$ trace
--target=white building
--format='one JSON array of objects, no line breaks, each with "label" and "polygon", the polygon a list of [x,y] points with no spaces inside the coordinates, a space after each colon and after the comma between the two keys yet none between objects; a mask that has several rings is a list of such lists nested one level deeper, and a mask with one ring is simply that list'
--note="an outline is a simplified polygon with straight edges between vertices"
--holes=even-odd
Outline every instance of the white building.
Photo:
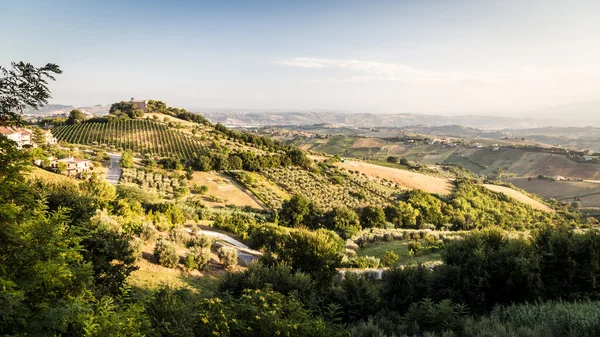
[{"label": "white building", "polygon": [[59,168],[58,167],[60,162],[66,163],[66,174],[70,176],[74,176],[80,173],[88,172],[90,169],[90,164],[89,160],[75,158],[73,157],[70,157],[61,159],[52,160],[50,166],[55,169]]},{"label": "white building", "polygon": [[[13,127],[4,127],[0,126],[0,133],[9,139],[17,143],[17,148],[21,149],[25,146],[31,146],[36,147],[42,144],[36,144],[33,138],[33,131],[30,129],[21,128]],[[53,136],[50,130],[42,130],[46,137],[45,143],[49,145],[54,145],[57,143],[57,139]]]},{"label": "white building", "polygon": [[17,147],[20,148],[22,147],[21,138],[21,133],[15,129],[14,129],[10,127],[0,127],[0,134],[1,134],[10,140],[11,140],[17,143]]}]

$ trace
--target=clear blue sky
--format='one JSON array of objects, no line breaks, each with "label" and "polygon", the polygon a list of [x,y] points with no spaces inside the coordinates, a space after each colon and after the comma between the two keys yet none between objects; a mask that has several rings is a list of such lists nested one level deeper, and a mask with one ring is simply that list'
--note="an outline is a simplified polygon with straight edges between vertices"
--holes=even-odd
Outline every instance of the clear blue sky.
[{"label": "clear blue sky", "polygon": [[282,110],[327,109],[350,111],[439,113],[512,113],[553,105],[600,99],[600,1],[449,1],[188,1],[52,1],[0,0],[1,64],[22,60],[39,65],[49,62],[59,63],[64,72],[52,86],[54,103],[81,105],[104,104],[133,97],[161,99],[172,105],[198,110],[204,108],[278,109]]}]

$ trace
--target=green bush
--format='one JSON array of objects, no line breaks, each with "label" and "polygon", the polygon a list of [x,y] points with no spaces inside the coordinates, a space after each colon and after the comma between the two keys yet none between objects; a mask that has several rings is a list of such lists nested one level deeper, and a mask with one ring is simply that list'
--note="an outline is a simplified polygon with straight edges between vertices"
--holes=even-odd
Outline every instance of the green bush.
[{"label": "green bush", "polygon": [[426,300],[412,304],[405,315],[402,321],[407,333],[414,334],[425,331],[430,332],[435,332],[452,331],[457,332],[461,330],[463,326],[465,317],[468,312],[464,305],[456,304],[449,300],[443,300],[438,303],[435,303],[427,298]]},{"label": "green bush", "polygon": [[139,235],[141,239],[145,241],[149,241],[153,240],[156,236],[157,235],[157,231],[154,225],[150,222],[144,222],[140,227],[139,231]]},{"label": "green bush", "polygon": [[174,243],[164,239],[157,240],[154,250],[154,257],[158,263],[162,266],[170,268],[176,267],[179,261],[179,256],[176,245]]},{"label": "green bush", "polygon": [[390,267],[396,263],[398,261],[399,257],[394,251],[385,251],[381,259],[381,265],[384,267]]},{"label": "green bush", "polygon": [[423,248],[420,242],[420,241],[415,240],[410,242],[409,242],[407,246],[409,250],[410,251],[411,251],[415,254],[421,251]]},{"label": "green bush", "polygon": [[313,281],[309,275],[301,272],[294,272],[291,267],[285,265],[277,264],[271,266],[258,262],[252,262],[247,270],[241,273],[228,273],[219,287],[219,291],[230,293],[236,296],[241,295],[245,289],[262,289],[271,288],[276,291],[285,295],[295,292],[304,303],[311,303],[317,299],[317,284]]},{"label": "green bush", "polygon": [[196,265],[195,261],[194,256],[191,252],[188,252],[184,258],[184,265],[186,270],[190,271],[196,269]]},{"label": "green bush", "polygon": [[226,267],[228,268],[237,266],[238,262],[238,254],[236,249],[222,246],[224,247],[219,248],[218,253],[219,258],[221,263]]},{"label": "green bush", "polygon": [[188,246],[192,247],[207,248],[211,248],[215,241],[215,239],[204,234],[200,234],[188,241]]},{"label": "green bush", "polygon": [[380,259],[376,257],[372,256],[356,256],[352,261],[352,265],[356,268],[366,269],[369,268],[378,268],[380,265]]},{"label": "green bush", "polygon": [[193,256],[196,267],[199,270],[204,270],[210,261],[211,257],[211,251],[209,247],[202,247],[196,246],[198,247],[192,247],[190,250],[190,254]]},{"label": "green bush", "polygon": [[169,237],[170,241],[180,244],[187,245],[190,240],[192,239],[190,234],[188,233],[186,229],[181,227],[177,227],[177,228],[172,229],[169,234]]}]

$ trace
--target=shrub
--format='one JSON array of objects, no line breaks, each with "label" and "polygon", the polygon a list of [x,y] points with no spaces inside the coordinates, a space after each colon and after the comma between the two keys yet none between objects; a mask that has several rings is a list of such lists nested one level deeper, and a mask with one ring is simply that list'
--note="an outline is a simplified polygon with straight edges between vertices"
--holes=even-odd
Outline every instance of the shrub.
[{"label": "shrub", "polygon": [[215,239],[206,235],[202,234],[199,234],[188,242],[189,247],[211,248],[215,241]]},{"label": "shrub", "polygon": [[176,228],[172,229],[169,235],[169,239],[173,242],[177,243],[178,244],[182,244],[187,245],[190,240],[192,239],[190,235],[185,228],[177,227],[179,228]]},{"label": "shrub", "polygon": [[278,264],[272,265],[266,265],[259,262],[254,262],[249,265],[247,270],[241,273],[227,273],[223,281],[219,286],[220,292],[227,292],[237,296],[241,295],[245,289],[263,289],[270,288],[282,294],[287,295],[293,292],[297,293],[302,302],[309,303],[314,300],[318,293],[316,284],[309,275],[301,272],[294,272],[290,266]]},{"label": "shrub", "polygon": [[130,240],[130,246],[137,261],[138,260],[142,257],[143,245],[144,247],[144,242],[141,238],[134,238]]},{"label": "shrub", "polygon": [[238,254],[236,249],[227,247],[221,247],[218,251],[218,255],[221,263],[226,267],[228,268],[237,266],[238,258]]},{"label": "shrub", "polygon": [[413,253],[415,253],[419,252],[423,248],[420,242],[416,240],[409,243],[408,246],[409,251],[413,251]]},{"label": "shrub", "polygon": [[353,265],[354,267],[363,269],[370,268],[378,268],[380,264],[380,259],[376,257],[372,256],[358,256],[353,259]]},{"label": "shrub", "polygon": [[360,223],[365,227],[377,227],[381,228],[385,227],[386,218],[384,212],[380,207],[374,206],[368,206],[362,209],[360,220]]},{"label": "shrub", "polygon": [[395,263],[398,261],[399,257],[394,251],[385,251],[381,259],[381,265],[385,267],[390,267]]},{"label": "shrub", "polygon": [[412,304],[403,319],[403,323],[410,334],[426,331],[433,331],[437,332],[448,331],[458,331],[462,328],[467,311],[465,305],[455,304],[448,300],[443,300],[437,303],[427,299],[420,302]]},{"label": "shrub", "polygon": [[192,247],[186,256],[186,261],[189,256],[193,263],[194,269],[203,270],[207,266],[210,261],[210,248]]},{"label": "shrub", "polygon": [[165,267],[172,268],[176,267],[179,260],[179,257],[176,246],[173,242],[167,240],[161,239],[156,243],[154,250],[154,256],[156,260],[160,265]]},{"label": "shrub", "polygon": [[142,240],[147,241],[153,240],[156,236],[157,232],[155,227],[152,223],[148,222],[145,222],[140,226],[139,231],[139,236]]},{"label": "shrub", "polygon": [[199,186],[196,190],[197,193],[203,195],[209,190],[208,186],[204,185],[200,185],[202,186]]},{"label": "shrub", "polygon": [[185,257],[184,260],[184,265],[186,269],[186,270],[190,271],[196,269],[196,264],[194,260],[194,255],[190,252],[188,252]]}]

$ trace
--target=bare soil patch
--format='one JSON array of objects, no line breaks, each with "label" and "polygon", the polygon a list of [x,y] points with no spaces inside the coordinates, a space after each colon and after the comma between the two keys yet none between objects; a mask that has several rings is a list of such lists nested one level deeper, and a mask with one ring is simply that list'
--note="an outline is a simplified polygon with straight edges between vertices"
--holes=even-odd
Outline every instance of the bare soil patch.
[{"label": "bare soil patch", "polygon": [[502,193],[511,197],[536,209],[543,211],[550,212],[555,212],[551,208],[544,204],[518,191],[504,186],[500,186],[491,184],[484,184],[483,186],[493,191],[497,192]]},{"label": "bare soil patch", "polygon": [[[192,180],[188,182],[188,185],[194,194],[192,187],[196,184],[200,186],[205,185],[208,187],[208,191],[202,198],[204,203],[210,207],[223,207],[229,204],[231,204],[242,207],[247,206],[257,209],[264,209],[263,205],[259,203],[256,197],[249,191],[239,185],[228,176],[222,173],[208,172],[194,172]],[[211,196],[217,197],[212,199]]]},{"label": "bare soil patch", "polygon": [[346,161],[348,162],[337,163],[337,167],[342,167],[348,170],[357,170],[372,178],[385,179],[389,180],[407,189],[420,189],[426,192],[433,193],[450,194],[452,190],[452,185],[449,179],[432,176],[416,172],[381,166],[357,161]]}]

